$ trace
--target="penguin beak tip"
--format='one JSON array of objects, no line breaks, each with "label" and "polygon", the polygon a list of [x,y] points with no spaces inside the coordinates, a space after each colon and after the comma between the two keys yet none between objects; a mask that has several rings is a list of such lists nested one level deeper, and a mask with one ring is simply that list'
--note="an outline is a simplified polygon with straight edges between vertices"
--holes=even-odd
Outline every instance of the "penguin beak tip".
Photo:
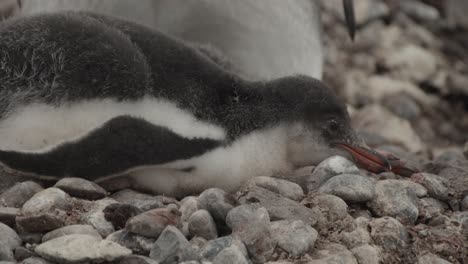
[{"label": "penguin beak tip", "polygon": [[402,176],[408,177],[415,173],[421,172],[417,167],[408,164],[394,155],[390,153],[371,149],[366,147],[360,146],[355,146],[348,144],[342,143],[338,143],[334,145],[348,152],[353,158],[358,166],[371,172],[376,173],[389,172],[393,172]]}]

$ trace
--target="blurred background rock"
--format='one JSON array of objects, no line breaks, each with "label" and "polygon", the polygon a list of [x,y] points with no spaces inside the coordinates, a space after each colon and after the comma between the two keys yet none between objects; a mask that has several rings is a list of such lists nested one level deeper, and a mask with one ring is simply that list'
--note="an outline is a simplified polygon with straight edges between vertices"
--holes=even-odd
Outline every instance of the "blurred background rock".
[{"label": "blurred background rock", "polygon": [[3,20],[8,18],[18,13],[20,9],[20,1],[16,0],[0,0],[0,20]]},{"label": "blurred background rock", "polygon": [[342,25],[344,21],[339,0],[321,1],[325,48],[327,49],[324,76],[325,82],[336,88],[337,92],[349,105],[355,127],[366,139],[369,144],[375,147],[398,149],[424,154],[428,159],[448,149],[461,149],[468,136],[468,74],[468,34],[468,19],[466,15],[468,8],[468,1],[462,0],[421,1],[413,0],[377,0],[355,1],[356,18],[359,28],[354,43],[347,37],[347,33]]}]

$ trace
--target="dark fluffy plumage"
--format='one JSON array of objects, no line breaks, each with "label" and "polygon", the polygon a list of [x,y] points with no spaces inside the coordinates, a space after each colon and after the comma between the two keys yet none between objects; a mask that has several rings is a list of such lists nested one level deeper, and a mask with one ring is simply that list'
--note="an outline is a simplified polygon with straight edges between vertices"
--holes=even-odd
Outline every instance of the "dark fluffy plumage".
[{"label": "dark fluffy plumage", "polygon": [[231,139],[282,120],[302,118],[304,113],[300,108],[309,106],[314,108],[314,113],[327,112],[341,116],[345,115],[344,105],[338,101],[331,91],[318,81],[304,76],[289,77],[269,82],[248,82],[225,70],[199,51],[159,32],[131,22],[95,14],[82,12],[67,12],[65,13],[45,14],[12,20],[0,26],[0,93],[2,97],[0,107],[0,116],[14,110],[15,106],[35,102],[43,102],[56,105],[93,98],[113,98],[117,100],[136,100],[148,95],[173,101],[180,107],[194,113],[197,118],[211,122],[226,128]]},{"label": "dark fluffy plumage", "polygon": [[263,82],[247,82],[224,68],[213,59],[193,47],[159,32],[131,22],[86,12],[66,12],[13,19],[0,25],[0,121],[25,105],[39,103],[60,106],[92,99],[112,99],[116,101],[134,102],[148,97],[165,99],[190,112],[198,119],[223,128],[227,136],[225,142],[202,138],[186,139],[166,129],[136,118],[118,117],[103,125],[79,141],[69,142],[41,154],[24,154],[12,151],[0,151],[0,161],[14,168],[43,175],[94,177],[118,173],[138,166],[160,164],[200,155],[219,146],[227,146],[242,136],[283,123],[303,122],[311,129],[319,131],[327,146],[334,141],[350,141],[355,139],[345,107],[330,90],[319,81],[305,76],[294,76]]}]

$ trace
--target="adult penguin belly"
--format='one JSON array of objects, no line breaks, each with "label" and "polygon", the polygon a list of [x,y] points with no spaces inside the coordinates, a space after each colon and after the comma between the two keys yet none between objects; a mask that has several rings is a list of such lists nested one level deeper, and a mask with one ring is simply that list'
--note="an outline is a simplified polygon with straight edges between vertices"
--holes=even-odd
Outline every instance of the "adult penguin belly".
[{"label": "adult penguin belly", "polygon": [[[186,41],[201,45],[210,50],[218,51],[229,60],[237,71],[245,78],[252,80],[268,80],[294,74],[304,74],[318,79],[322,76],[323,52],[321,32],[320,9],[317,1],[305,0],[286,1],[282,0],[262,0],[242,1],[220,0],[188,0],[182,1],[162,0],[22,0],[21,14],[25,15],[62,10],[86,10],[123,18],[140,23]],[[354,35],[354,18],[352,4],[352,0],[343,0],[350,35]]]}]

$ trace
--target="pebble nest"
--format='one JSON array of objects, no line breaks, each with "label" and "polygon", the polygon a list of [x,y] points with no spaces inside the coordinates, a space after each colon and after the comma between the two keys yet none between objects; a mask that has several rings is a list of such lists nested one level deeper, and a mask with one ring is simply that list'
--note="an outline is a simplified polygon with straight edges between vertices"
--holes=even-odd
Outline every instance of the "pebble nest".
[{"label": "pebble nest", "polygon": [[468,263],[468,160],[462,153],[468,127],[468,116],[466,112],[468,53],[455,31],[441,29],[430,6],[414,1],[420,12],[405,8],[395,13],[380,1],[356,1],[358,22],[361,26],[355,43],[348,43],[345,29],[341,26],[340,5],[324,5],[323,17],[328,53],[324,77],[349,104],[354,125],[369,145],[392,152],[423,170],[409,177],[402,177],[389,172],[376,174],[358,169],[352,161],[338,156],[331,157],[315,167],[301,168],[292,175],[261,176],[253,178],[234,194],[218,189],[207,189],[199,195],[179,199],[126,189],[124,181],[100,186],[92,182],[76,178],[67,178],[55,183],[34,181],[0,170],[0,264],[93,263],[146,264],[155,263],[352,263]]}]

